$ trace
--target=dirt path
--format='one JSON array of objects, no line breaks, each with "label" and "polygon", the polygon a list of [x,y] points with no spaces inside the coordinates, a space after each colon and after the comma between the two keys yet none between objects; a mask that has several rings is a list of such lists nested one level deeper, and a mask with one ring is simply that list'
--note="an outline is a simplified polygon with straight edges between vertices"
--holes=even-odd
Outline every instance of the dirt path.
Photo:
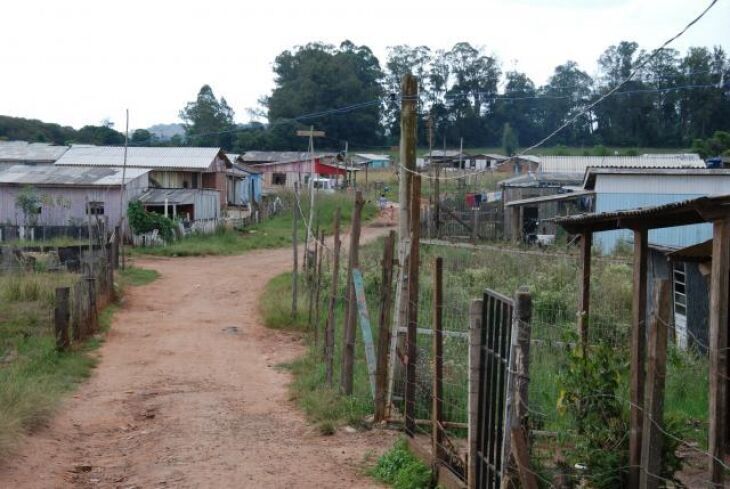
[{"label": "dirt path", "polygon": [[[305,347],[296,337],[263,328],[258,311],[258,300],[268,279],[290,268],[291,250],[266,250],[233,257],[140,260],[137,265],[157,269],[162,276],[150,285],[129,289],[124,303],[100,352],[101,362],[90,380],[68,399],[48,427],[29,437],[17,455],[0,467],[0,488],[301,488],[378,487],[360,471],[366,453],[380,453],[395,435],[379,430],[363,433],[338,432],[335,436],[322,437],[304,419],[288,397],[289,374],[275,366],[301,354]],[[384,232],[385,228],[363,230],[366,240]]]}]

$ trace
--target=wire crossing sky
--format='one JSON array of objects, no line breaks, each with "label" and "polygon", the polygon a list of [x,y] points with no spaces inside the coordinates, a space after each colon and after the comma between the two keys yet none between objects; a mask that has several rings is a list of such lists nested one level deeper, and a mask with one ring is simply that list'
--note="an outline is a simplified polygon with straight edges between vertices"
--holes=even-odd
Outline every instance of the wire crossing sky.
[{"label": "wire crossing sky", "polygon": [[[388,46],[404,44],[450,49],[456,42],[467,41],[500,59],[502,71],[514,69],[527,73],[538,86],[544,83],[557,65],[571,58],[590,74],[595,74],[597,57],[608,47],[623,40],[637,41],[642,49],[653,49],[658,39],[666,39],[683,23],[697,15],[705,3],[680,0],[568,0],[452,1],[447,6],[430,2],[415,10],[412,3],[374,0],[365,9],[361,4],[326,0],[312,4],[278,0],[266,2],[230,2],[211,0],[203,4],[189,0],[146,2],[135,0],[113,3],[88,0],[29,0],[8,2],[3,7],[0,42],[5,48],[0,56],[3,75],[0,96],[0,114],[34,118],[78,127],[111,119],[118,130],[124,126],[124,109],[129,107],[131,128],[178,121],[178,112],[206,82],[235,109],[237,122],[248,121],[247,108],[256,107],[258,99],[273,89],[272,60],[282,51],[308,42],[321,41],[337,45],[347,38],[356,44],[370,46],[384,67]],[[721,0],[702,22],[671,46],[683,52],[690,46],[721,46],[730,52],[730,0]]]}]

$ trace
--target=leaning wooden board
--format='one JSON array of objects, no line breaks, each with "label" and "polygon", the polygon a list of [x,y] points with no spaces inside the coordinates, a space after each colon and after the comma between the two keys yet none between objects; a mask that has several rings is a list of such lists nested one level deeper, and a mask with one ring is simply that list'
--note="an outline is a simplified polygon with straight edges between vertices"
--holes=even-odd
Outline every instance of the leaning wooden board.
[{"label": "leaning wooden board", "polygon": [[359,269],[354,268],[352,272],[358,310],[360,326],[363,338],[370,382],[371,390],[374,400],[375,398],[375,387],[376,359],[371,326],[364,288],[362,274]]}]

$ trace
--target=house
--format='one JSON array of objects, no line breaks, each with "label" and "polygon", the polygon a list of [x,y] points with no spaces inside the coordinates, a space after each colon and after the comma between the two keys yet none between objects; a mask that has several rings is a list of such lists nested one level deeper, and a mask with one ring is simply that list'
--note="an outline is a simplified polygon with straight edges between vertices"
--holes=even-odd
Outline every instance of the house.
[{"label": "house", "polygon": [[529,155],[523,155],[521,156],[515,156],[507,158],[506,157],[501,161],[497,162],[495,166],[491,167],[497,172],[517,175],[536,172],[538,169],[541,161],[540,157]]},{"label": "house", "polygon": [[232,170],[238,172],[238,175],[242,175],[242,179],[238,181],[238,185],[234,199],[244,205],[255,205],[261,203],[262,193],[262,173],[251,166],[244,164],[240,154],[227,154],[227,156],[233,164]]},{"label": "house", "polygon": [[[31,225],[54,226],[86,225],[90,211],[96,221],[101,221],[109,228],[118,224],[127,207],[128,202],[139,197],[149,185],[149,169],[129,168],[123,173],[122,169],[105,167],[64,167],[52,165],[39,165],[35,166],[17,165],[0,172],[0,223],[15,225]],[[38,206],[30,215],[17,204],[19,194],[31,192],[37,197]]]},{"label": "house", "polygon": [[68,146],[57,146],[46,143],[30,143],[23,141],[0,141],[0,171],[17,164],[34,165],[52,164],[64,154],[68,150]]},{"label": "house", "polygon": [[349,155],[350,164],[359,167],[366,167],[370,169],[376,169],[389,168],[391,163],[389,155],[381,154],[359,153],[354,153]]},{"label": "house", "polygon": [[[221,210],[227,208],[229,179],[227,171],[234,167],[221,148],[170,147],[129,147],[126,151],[126,164],[124,147],[73,146],[55,162],[55,166],[71,166],[97,168],[112,168],[143,169],[149,170],[149,189],[186,189],[190,192],[178,192],[176,206],[192,209],[190,216],[194,219],[201,218],[210,219],[213,214],[209,209],[196,209],[203,201],[207,207],[213,194],[217,199],[217,216],[221,216]],[[164,199],[164,192],[150,192],[147,197],[150,207],[160,206]]]},{"label": "house", "polygon": [[424,158],[427,165],[438,165],[442,168],[447,168],[462,169],[475,168],[476,164],[476,159],[473,155],[457,150],[432,150],[424,156]]}]

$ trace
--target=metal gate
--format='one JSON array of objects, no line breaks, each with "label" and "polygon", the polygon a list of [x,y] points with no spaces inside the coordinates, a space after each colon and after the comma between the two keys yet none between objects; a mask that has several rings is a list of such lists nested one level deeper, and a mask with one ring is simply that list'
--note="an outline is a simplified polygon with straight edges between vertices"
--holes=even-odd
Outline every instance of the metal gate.
[{"label": "metal gate", "polygon": [[481,345],[479,352],[479,384],[476,460],[476,489],[498,489],[501,484],[503,461],[504,418],[510,356],[513,302],[510,298],[488,289],[484,293],[482,314]]}]

